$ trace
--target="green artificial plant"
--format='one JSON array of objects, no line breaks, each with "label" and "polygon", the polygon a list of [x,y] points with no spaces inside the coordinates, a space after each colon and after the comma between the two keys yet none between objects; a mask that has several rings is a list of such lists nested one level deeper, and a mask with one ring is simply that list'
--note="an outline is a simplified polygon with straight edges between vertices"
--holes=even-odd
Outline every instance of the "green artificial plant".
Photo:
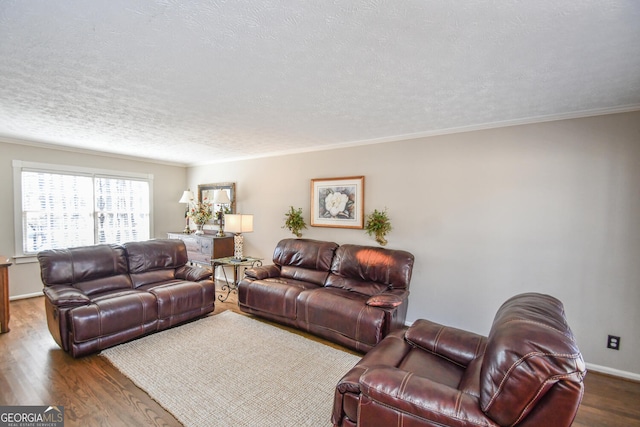
[{"label": "green artificial plant", "polygon": [[383,211],[379,211],[375,208],[372,214],[367,215],[366,220],[365,229],[368,235],[374,235],[376,242],[383,246],[384,246],[388,243],[385,237],[392,229],[392,227],[385,208]]},{"label": "green artificial plant", "polygon": [[302,233],[300,231],[307,228],[304,219],[302,215],[302,208],[295,209],[292,205],[289,211],[285,215],[286,218],[284,226],[281,228],[287,228],[298,238],[302,237]]}]

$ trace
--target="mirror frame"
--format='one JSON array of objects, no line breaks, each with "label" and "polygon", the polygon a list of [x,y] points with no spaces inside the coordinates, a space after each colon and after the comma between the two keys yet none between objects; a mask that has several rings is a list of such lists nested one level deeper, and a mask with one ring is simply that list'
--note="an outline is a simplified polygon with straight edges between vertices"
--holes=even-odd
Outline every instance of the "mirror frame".
[{"label": "mirror frame", "polygon": [[[236,201],[235,192],[235,183],[229,182],[224,183],[218,183],[204,184],[198,185],[198,201],[201,202],[203,201],[205,197],[213,201],[214,192],[217,190],[228,190],[231,203],[229,205],[230,213],[235,213],[235,205]],[[213,204],[213,210],[215,214],[219,209],[219,205]],[[218,224],[217,216],[214,216],[214,223]]]}]

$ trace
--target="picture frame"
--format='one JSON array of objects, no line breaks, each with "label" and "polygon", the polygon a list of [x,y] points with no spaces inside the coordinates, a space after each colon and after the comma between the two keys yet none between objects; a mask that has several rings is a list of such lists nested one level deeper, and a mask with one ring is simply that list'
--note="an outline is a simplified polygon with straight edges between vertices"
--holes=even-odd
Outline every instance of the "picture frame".
[{"label": "picture frame", "polygon": [[311,180],[311,226],[362,229],[364,228],[364,176],[351,176],[353,177],[321,178]]},{"label": "picture frame", "polygon": [[[212,202],[216,191],[221,190],[227,191],[231,203],[229,204],[228,209],[225,213],[235,213],[236,198],[235,191],[235,183],[229,182],[223,183],[215,183],[198,185],[198,201],[201,202],[206,199]],[[220,204],[213,204],[212,207],[214,213],[214,217],[212,220],[213,224],[219,225],[218,217],[216,213],[220,210],[221,206]]]}]

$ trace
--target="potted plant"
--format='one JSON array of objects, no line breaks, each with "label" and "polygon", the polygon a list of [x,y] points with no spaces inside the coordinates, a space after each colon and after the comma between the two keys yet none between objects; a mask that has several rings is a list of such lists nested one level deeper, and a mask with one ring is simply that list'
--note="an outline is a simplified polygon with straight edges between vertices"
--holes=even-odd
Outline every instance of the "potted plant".
[{"label": "potted plant", "polygon": [[286,218],[284,226],[281,228],[286,228],[292,232],[298,238],[302,237],[302,233],[300,231],[307,228],[304,219],[302,215],[302,208],[295,209],[292,205],[289,211],[285,215]]},{"label": "potted plant", "polygon": [[376,209],[366,217],[365,229],[368,235],[374,235],[376,242],[383,246],[384,246],[388,243],[385,237],[392,229],[392,227],[385,208],[382,212]]}]

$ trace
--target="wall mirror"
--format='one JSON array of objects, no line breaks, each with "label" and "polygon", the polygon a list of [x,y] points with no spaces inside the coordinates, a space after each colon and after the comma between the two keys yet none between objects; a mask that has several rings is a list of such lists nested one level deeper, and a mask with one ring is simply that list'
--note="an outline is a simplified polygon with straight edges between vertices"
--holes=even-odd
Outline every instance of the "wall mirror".
[{"label": "wall mirror", "polygon": [[214,183],[210,184],[206,184],[198,185],[198,201],[201,202],[206,199],[211,203],[214,199],[215,193],[219,190],[226,191],[230,201],[230,204],[223,205],[219,204],[213,204],[214,218],[214,223],[218,225],[218,216],[217,214],[223,206],[225,213],[235,213],[235,183]]}]

